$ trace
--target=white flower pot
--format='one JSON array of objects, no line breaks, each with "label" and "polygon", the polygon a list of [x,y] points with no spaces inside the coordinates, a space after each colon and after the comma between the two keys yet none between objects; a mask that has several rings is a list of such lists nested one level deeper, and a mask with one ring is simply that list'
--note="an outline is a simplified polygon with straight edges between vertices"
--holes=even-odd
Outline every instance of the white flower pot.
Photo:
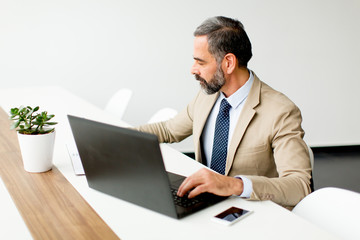
[{"label": "white flower pot", "polygon": [[22,157],[24,166],[24,169],[28,172],[37,173],[42,172],[46,172],[52,168],[52,162],[54,147],[55,135],[55,131],[47,134],[35,135],[27,135],[18,133],[18,138]]}]

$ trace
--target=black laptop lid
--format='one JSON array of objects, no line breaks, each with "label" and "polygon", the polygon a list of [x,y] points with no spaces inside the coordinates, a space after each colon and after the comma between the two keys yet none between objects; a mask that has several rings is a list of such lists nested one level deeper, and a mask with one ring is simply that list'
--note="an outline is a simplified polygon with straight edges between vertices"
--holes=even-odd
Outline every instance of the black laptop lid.
[{"label": "black laptop lid", "polygon": [[157,137],[155,135],[138,132],[139,131],[114,126],[68,115],[68,117],[77,147],[82,162],[89,187],[130,202],[175,218],[177,217],[171,193],[169,190],[169,180],[165,170]]}]

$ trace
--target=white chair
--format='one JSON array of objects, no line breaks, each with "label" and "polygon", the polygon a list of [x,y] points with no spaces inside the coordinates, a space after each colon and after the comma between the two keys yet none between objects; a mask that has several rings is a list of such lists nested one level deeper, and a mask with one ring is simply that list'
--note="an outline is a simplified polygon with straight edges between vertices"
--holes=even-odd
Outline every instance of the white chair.
[{"label": "white chair", "polygon": [[325,230],[343,239],[360,239],[360,193],[338,188],[331,187],[327,187],[315,191],[307,196],[298,203],[292,211],[292,212]]},{"label": "white chair", "polygon": [[166,107],[164,108],[163,108],[158,111],[149,119],[148,123],[152,123],[164,121],[168,120],[172,118],[177,115],[178,112],[174,109]]},{"label": "white chair", "polygon": [[132,90],[131,90],[127,88],[123,88],[119,90],[110,98],[110,99],[106,105],[105,107],[105,111],[109,112],[115,115],[119,118],[122,119],[125,111],[127,107],[131,97],[133,93]]}]

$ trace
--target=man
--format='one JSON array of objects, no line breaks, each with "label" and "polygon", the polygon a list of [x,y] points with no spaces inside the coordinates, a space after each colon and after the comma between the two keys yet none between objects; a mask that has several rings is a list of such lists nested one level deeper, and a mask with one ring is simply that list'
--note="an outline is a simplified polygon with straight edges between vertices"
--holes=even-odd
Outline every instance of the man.
[{"label": "man", "polygon": [[259,79],[252,71],[247,68],[247,64],[252,56],[250,41],[241,23],[237,20],[224,17],[215,17],[207,20],[197,28],[194,34],[194,63],[190,71],[200,83],[202,89],[188,106],[173,119],[164,122],[140,126],[138,130],[152,133],[157,135],[160,142],[179,142],[193,133],[196,159],[215,171],[204,168],[185,179],[178,191],[178,196],[184,196],[188,191],[191,198],[203,192],[209,192],[223,196],[237,195],[252,200],[271,200],[290,209],[310,192],[311,169],[307,145],[303,140],[304,132],[301,126],[302,119],[300,109],[284,95],[274,90]]}]

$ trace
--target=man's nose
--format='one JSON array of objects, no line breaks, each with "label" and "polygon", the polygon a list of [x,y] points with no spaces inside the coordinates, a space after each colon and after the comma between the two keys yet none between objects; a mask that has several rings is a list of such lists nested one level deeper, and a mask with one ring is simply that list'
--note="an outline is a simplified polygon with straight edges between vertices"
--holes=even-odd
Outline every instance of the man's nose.
[{"label": "man's nose", "polygon": [[200,73],[197,67],[196,68],[196,64],[194,63],[191,68],[191,74],[196,75],[194,74],[200,75]]}]

